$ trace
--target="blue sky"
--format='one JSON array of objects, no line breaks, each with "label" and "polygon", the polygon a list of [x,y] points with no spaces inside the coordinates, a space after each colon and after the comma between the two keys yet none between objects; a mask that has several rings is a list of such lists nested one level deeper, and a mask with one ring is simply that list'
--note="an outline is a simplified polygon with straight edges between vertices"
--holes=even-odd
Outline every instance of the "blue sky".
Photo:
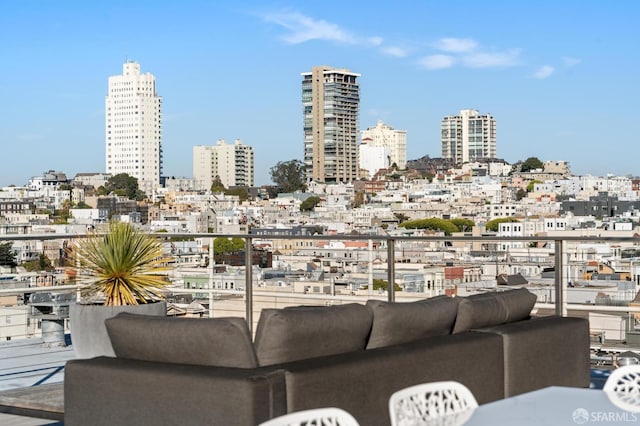
[{"label": "blue sky", "polygon": [[350,2],[327,0],[321,2],[251,1],[224,2],[183,0],[179,2],[137,1],[43,1],[0,1],[0,118],[0,140],[3,156],[0,186],[26,184],[29,178],[51,169],[65,172],[71,177],[80,172],[104,172],[104,99],[109,75],[120,74],[126,58],[140,62],[143,71],[155,74],[159,94],[164,98],[164,175],[192,177],[192,146],[239,139],[255,148],[257,185],[270,183],[269,169],[279,161],[303,158],[300,74],[319,64],[339,67],[360,73],[361,102],[360,128],[366,128],[381,120],[396,128],[407,130],[407,158],[440,157],[440,118],[469,108],[492,114],[497,120],[497,156],[512,163],[535,155],[542,160],[568,160],[575,174],[640,175],[637,164],[640,152],[635,124],[638,120],[640,41],[640,1],[468,1],[440,1]]}]

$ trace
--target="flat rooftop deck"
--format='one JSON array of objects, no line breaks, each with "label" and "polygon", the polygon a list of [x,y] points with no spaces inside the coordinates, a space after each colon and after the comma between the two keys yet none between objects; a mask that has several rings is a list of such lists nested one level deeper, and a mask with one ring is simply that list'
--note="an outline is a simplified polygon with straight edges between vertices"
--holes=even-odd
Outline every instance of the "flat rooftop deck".
[{"label": "flat rooftop deck", "polygon": [[[47,384],[17,389],[7,390],[0,392],[0,413],[28,417],[35,424],[61,424],[64,419],[64,405],[63,382]],[[0,417],[0,424],[6,425],[4,418]],[[24,421],[30,420],[23,417]]]},{"label": "flat rooftop deck", "polygon": [[4,426],[62,425],[64,413],[63,389],[64,367],[66,361],[75,358],[75,354],[71,346],[50,345],[45,343],[39,338],[9,341],[0,343],[0,424]]},{"label": "flat rooftop deck", "polygon": [[0,424],[4,426],[61,426],[64,424],[61,422],[41,419],[0,413]]}]

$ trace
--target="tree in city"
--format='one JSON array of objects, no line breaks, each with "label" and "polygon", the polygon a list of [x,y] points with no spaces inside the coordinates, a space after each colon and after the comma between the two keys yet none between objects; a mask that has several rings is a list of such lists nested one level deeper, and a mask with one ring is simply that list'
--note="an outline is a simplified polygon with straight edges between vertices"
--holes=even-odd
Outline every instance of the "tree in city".
[{"label": "tree in city", "polygon": [[54,269],[54,268],[49,258],[45,254],[41,253],[38,259],[25,262],[21,263],[27,272],[40,271],[49,271]]},{"label": "tree in city", "polygon": [[0,266],[13,267],[17,266],[16,256],[16,252],[12,250],[12,242],[6,242],[4,243],[0,243]]},{"label": "tree in city", "polygon": [[305,167],[303,162],[299,160],[295,159],[283,162],[278,162],[275,166],[271,167],[270,172],[271,179],[278,187],[278,192],[285,193],[306,190],[305,175]]},{"label": "tree in city", "polygon": [[455,219],[450,219],[450,222],[455,225],[458,229],[458,232],[470,232],[473,228],[475,226],[475,222],[469,219],[459,218],[453,218]]},{"label": "tree in city", "polygon": [[212,193],[224,193],[226,190],[226,188],[222,182],[220,176],[216,175],[212,181],[212,185],[211,185],[210,189]]},{"label": "tree in city", "polygon": [[245,243],[243,239],[238,237],[229,238],[223,237],[216,237],[213,242],[214,248],[214,255],[237,252],[245,248]]},{"label": "tree in city", "polygon": [[541,169],[545,168],[543,162],[536,157],[530,157],[521,163],[521,167],[520,168],[521,172],[528,172],[532,170]]},{"label": "tree in city", "polygon": [[367,197],[365,192],[360,190],[355,192],[354,199],[352,206],[353,208],[357,208],[366,203],[366,201]]},{"label": "tree in city", "polygon": [[300,204],[300,211],[310,211],[314,209],[321,201],[321,198],[317,196],[311,196],[307,198]]},{"label": "tree in city", "polygon": [[227,195],[238,196],[240,202],[247,200],[249,198],[249,194],[247,188],[248,187],[241,186],[237,186],[239,187],[230,188],[224,191],[225,195]]},{"label": "tree in city", "polygon": [[425,179],[427,179],[430,184],[433,180],[435,176],[435,174],[431,172],[425,171],[421,171],[420,173],[422,178]]},{"label": "tree in city", "polygon": [[[380,290],[384,291],[388,291],[387,290],[388,281],[383,279],[373,279],[373,290],[376,291]],[[402,288],[396,283],[394,283],[394,289],[397,293],[397,291],[402,291]],[[365,289],[369,288],[365,285]]]},{"label": "tree in city", "polygon": [[73,206],[72,200],[67,199],[63,201],[61,209],[55,209],[53,216],[53,222],[56,224],[64,224],[68,223],[68,219],[71,217],[70,210]]},{"label": "tree in city", "polygon": [[215,194],[218,193],[222,193],[226,195],[238,196],[240,202],[247,200],[249,197],[248,189],[244,186],[238,186],[231,188],[226,188],[223,183],[219,175],[216,175],[212,181],[210,191]]},{"label": "tree in city", "polygon": [[458,228],[451,221],[434,217],[434,218],[421,219],[408,221],[402,223],[398,226],[404,227],[406,229],[430,229],[436,231],[444,232],[445,235],[450,235],[455,232],[458,232]]},{"label": "tree in city", "polygon": [[404,222],[408,221],[410,218],[409,216],[403,213],[399,212],[394,212],[394,214],[395,218],[399,220],[401,223]]},{"label": "tree in city", "polygon": [[499,224],[502,223],[508,223],[519,222],[519,220],[515,218],[511,217],[505,217],[501,218],[498,218],[491,220],[486,223],[485,228],[488,231],[498,232]]},{"label": "tree in city", "polygon": [[111,193],[121,196],[126,196],[128,199],[142,201],[145,197],[145,193],[138,188],[138,179],[125,173],[120,173],[109,178],[105,185],[100,187],[98,190],[98,195],[107,195]]},{"label": "tree in city", "polygon": [[527,191],[525,189],[521,188],[519,188],[516,192],[515,197],[516,201],[519,201],[523,199],[527,195]]},{"label": "tree in city", "polygon": [[538,180],[532,180],[527,186],[526,191],[528,192],[532,192],[534,189],[534,187],[536,184],[543,183],[542,181]]}]

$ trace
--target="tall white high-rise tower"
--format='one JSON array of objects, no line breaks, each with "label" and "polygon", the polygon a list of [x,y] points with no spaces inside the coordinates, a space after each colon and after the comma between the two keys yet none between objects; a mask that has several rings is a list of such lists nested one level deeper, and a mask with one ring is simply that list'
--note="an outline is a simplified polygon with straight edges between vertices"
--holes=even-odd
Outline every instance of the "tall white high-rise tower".
[{"label": "tall white high-rise tower", "polygon": [[460,115],[454,116],[445,116],[441,122],[441,154],[442,158],[453,159],[456,164],[460,164],[481,159],[496,158],[496,121],[494,117],[489,114],[482,115],[476,110],[467,109],[460,111]]},{"label": "tall white high-rise tower", "polygon": [[148,193],[159,185],[162,171],[162,151],[161,98],[156,91],[155,77],[151,73],[141,74],[139,63],[127,60],[123,67],[122,75],[110,76],[108,80],[108,92],[105,103],[106,147],[106,172],[113,175],[125,173],[138,179],[139,188]]}]

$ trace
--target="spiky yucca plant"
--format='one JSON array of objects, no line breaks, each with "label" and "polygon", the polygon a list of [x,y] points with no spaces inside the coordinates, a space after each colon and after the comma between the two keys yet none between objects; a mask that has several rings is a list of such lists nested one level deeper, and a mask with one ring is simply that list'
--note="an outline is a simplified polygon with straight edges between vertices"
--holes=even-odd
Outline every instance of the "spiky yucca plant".
[{"label": "spiky yucca plant", "polygon": [[131,224],[119,222],[111,222],[107,233],[92,232],[88,237],[78,240],[68,248],[68,256],[78,283],[86,286],[81,292],[90,294],[101,293],[106,297],[105,305],[110,306],[132,305],[151,302],[164,299],[161,289],[170,283],[166,274],[171,257],[166,254],[160,241],[152,236],[134,228]]}]

